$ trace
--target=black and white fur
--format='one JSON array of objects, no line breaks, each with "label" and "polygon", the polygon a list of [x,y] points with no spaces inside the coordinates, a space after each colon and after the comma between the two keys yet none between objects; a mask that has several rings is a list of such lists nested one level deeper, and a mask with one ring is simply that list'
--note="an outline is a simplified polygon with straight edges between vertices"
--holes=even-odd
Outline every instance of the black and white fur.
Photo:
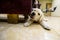
[{"label": "black and white fur", "polygon": [[[55,11],[57,7],[49,8],[51,9],[46,9],[41,11],[40,6],[42,5],[38,3],[40,2],[38,0],[34,0],[32,1],[33,5],[33,9],[30,16],[29,17],[26,23],[24,23],[24,27],[25,25],[26,27],[31,25],[34,21],[38,22],[41,26],[42,25],[43,28],[47,30],[50,30],[51,29],[49,25],[47,24],[47,20],[44,16],[44,13],[42,12],[54,12]],[[36,2],[37,2],[37,3],[36,4]],[[34,3],[35,3],[35,4],[34,5]]]},{"label": "black and white fur", "polygon": [[43,12],[40,10],[42,9],[34,8],[33,9],[30,16],[29,17],[26,23],[24,23],[24,26],[27,27],[31,25],[34,21],[38,22],[39,24],[43,26],[43,28],[48,29],[46,30],[50,30],[50,28],[47,23],[47,21],[44,16]]}]

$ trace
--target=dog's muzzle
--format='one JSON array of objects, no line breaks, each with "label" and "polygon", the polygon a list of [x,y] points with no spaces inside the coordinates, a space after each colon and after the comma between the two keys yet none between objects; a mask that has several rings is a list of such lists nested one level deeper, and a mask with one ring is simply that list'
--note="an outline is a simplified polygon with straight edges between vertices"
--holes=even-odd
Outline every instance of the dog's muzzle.
[{"label": "dog's muzzle", "polygon": [[30,16],[32,19],[34,15],[35,17],[35,13],[33,12]]}]

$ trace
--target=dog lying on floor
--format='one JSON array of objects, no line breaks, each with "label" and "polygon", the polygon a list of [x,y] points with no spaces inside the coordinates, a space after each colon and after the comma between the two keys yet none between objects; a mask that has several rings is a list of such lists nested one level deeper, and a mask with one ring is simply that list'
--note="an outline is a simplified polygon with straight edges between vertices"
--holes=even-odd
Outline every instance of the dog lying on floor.
[{"label": "dog lying on floor", "polygon": [[25,28],[26,27],[30,25],[35,21],[42,25],[43,28],[47,30],[50,30],[50,28],[48,24],[47,25],[47,20],[46,20],[42,11],[40,10],[42,9],[34,8],[33,9],[30,16],[29,17],[26,23],[24,23]]}]

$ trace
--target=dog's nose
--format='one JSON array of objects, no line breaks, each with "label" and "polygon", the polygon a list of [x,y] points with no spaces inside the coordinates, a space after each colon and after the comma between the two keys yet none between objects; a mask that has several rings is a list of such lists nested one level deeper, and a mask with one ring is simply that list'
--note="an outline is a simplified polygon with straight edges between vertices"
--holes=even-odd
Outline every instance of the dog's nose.
[{"label": "dog's nose", "polygon": [[34,11],[31,15],[32,16],[36,15],[35,14]]}]

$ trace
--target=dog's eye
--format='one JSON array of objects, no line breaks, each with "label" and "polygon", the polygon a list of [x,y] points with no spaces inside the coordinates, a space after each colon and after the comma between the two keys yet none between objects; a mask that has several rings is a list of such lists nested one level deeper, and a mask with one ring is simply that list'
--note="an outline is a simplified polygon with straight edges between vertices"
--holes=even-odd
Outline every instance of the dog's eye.
[{"label": "dog's eye", "polygon": [[40,13],[37,14],[40,15]]}]

